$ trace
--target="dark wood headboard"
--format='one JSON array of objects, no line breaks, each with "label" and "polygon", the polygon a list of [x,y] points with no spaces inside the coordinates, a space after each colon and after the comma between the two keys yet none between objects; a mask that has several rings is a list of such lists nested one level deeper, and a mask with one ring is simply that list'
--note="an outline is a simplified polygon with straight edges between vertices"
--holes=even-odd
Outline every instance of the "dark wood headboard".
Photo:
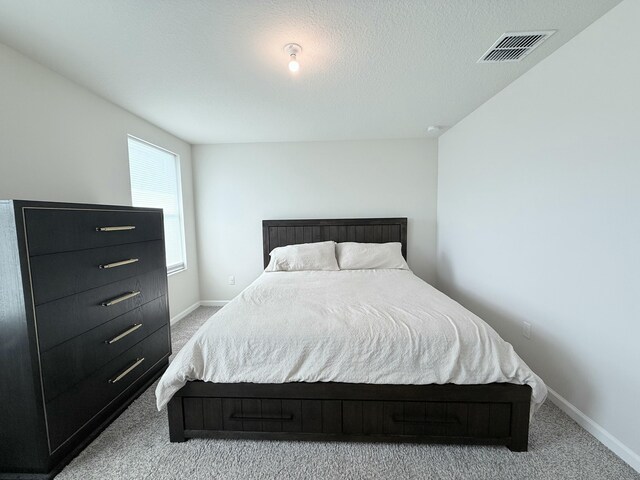
[{"label": "dark wood headboard", "polygon": [[294,244],[318,242],[332,240],[336,242],[352,242],[375,243],[398,242],[402,243],[402,254],[407,259],[407,218],[363,218],[359,219],[316,219],[294,220],[263,220],[263,257],[265,269],[269,262],[269,254],[274,248]]}]

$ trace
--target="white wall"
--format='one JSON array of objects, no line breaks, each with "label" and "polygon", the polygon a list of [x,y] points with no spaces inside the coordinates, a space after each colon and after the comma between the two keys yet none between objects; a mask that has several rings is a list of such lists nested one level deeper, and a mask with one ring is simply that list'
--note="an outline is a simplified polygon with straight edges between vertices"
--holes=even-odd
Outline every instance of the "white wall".
[{"label": "white wall", "polygon": [[[262,268],[262,219],[368,217],[408,217],[408,262],[415,273],[431,283],[435,280],[435,237],[437,154],[436,140],[417,140],[242,144],[193,146],[194,178],[200,266],[201,298],[205,300],[229,300],[260,275]],[[236,286],[230,286],[227,282],[228,275],[236,275]]]},{"label": "white wall", "polygon": [[131,134],[180,154],[182,170],[182,185],[188,258],[188,270],[169,277],[170,308],[172,316],[182,311],[199,300],[198,271],[196,251],[190,145],[62,77],[5,46],[0,44],[0,155],[0,198],[131,205],[128,159],[127,134]]},{"label": "white wall", "polygon": [[[626,0],[439,138],[438,248],[438,286],[492,324],[550,387],[624,444],[617,450],[631,463],[640,459],[640,414],[637,407],[640,396],[640,158],[640,32],[640,1]],[[534,330],[530,341],[521,335],[521,321],[531,322]]]}]

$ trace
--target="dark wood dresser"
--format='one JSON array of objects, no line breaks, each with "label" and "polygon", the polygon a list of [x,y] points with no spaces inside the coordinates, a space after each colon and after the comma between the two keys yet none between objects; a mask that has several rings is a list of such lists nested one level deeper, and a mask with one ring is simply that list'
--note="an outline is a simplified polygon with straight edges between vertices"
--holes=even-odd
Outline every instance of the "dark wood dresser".
[{"label": "dark wood dresser", "polygon": [[171,352],[162,210],[129,207],[20,201],[0,201],[0,478],[49,478],[66,464],[160,375],[166,367]]}]

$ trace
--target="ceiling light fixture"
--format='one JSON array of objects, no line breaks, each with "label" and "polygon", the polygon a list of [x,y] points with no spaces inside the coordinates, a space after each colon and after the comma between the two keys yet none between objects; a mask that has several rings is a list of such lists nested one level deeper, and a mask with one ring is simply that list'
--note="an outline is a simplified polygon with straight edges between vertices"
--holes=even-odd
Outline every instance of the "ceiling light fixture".
[{"label": "ceiling light fixture", "polygon": [[294,43],[290,43],[285,45],[283,49],[289,57],[289,62],[288,67],[291,72],[294,73],[298,72],[300,67],[297,57],[301,52],[303,48],[299,45]]}]

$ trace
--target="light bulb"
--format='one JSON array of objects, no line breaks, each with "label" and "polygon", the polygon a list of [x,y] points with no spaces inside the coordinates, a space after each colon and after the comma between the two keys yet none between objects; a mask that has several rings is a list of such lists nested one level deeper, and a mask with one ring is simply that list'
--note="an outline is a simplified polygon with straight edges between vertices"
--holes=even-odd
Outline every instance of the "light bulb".
[{"label": "light bulb", "polygon": [[302,49],[300,45],[294,43],[290,43],[285,45],[283,49],[285,53],[289,56],[289,60],[288,67],[291,73],[295,74],[300,70],[300,65],[297,59],[297,54],[301,53]]},{"label": "light bulb", "polygon": [[288,65],[290,71],[294,73],[298,71],[300,67],[299,63],[296,58],[296,54],[291,54],[290,57],[290,61]]}]

